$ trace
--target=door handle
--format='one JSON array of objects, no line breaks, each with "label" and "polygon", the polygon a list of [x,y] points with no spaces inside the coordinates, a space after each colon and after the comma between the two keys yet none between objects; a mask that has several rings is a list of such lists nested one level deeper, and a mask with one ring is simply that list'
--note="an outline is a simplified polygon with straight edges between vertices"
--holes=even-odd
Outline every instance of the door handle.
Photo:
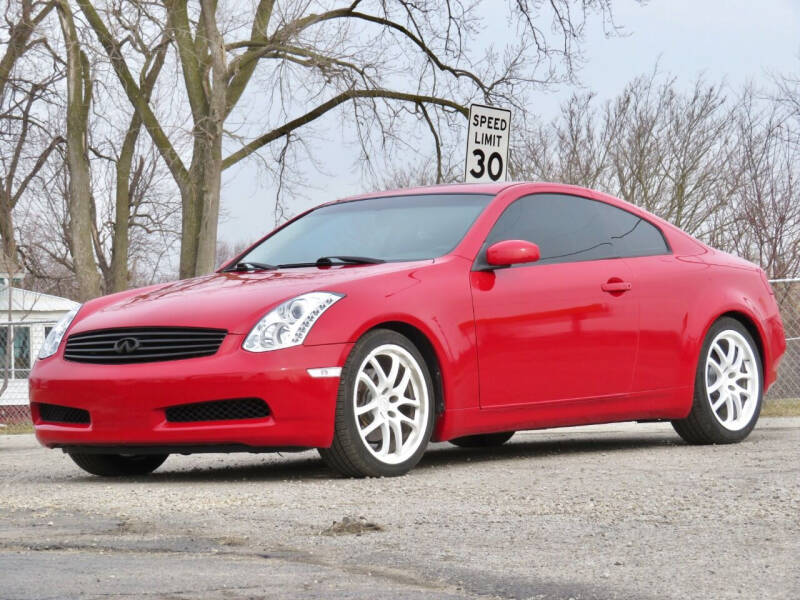
[{"label": "door handle", "polygon": [[601,288],[604,292],[613,293],[623,293],[631,290],[632,286],[630,282],[621,281],[609,281],[605,283],[601,284]]}]

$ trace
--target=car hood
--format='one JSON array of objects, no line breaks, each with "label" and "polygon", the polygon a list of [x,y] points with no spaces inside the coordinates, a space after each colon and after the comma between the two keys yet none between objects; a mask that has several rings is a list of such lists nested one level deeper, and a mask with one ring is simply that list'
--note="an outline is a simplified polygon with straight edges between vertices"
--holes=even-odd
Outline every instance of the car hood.
[{"label": "car hood", "polygon": [[99,298],[88,303],[81,309],[71,329],[71,333],[101,329],[125,327],[161,327],[166,326],[220,328],[233,333],[248,333],[260,318],[279,303],[301,294],[314,291],[328,291],[346,294],[353,285],[374,287],[376,292],[381,288],[381,279],[388,275],[415,269],[432,261],[409,263],[390,263],[375,265],[356,265],[286,269],[272,271],[240,273],[234,272],[213,274],[125,292]]}]

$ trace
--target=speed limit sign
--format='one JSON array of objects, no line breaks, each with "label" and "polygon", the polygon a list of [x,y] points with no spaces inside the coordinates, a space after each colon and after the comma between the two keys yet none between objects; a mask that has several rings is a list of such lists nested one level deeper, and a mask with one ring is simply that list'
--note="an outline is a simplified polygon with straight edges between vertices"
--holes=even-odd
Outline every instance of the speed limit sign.
[{"label": "speed limit sign", "polygon": [[470,108],[465,169],[465,182],[470,183],[505,181],[507,173],[511,110],[474,104]]}]

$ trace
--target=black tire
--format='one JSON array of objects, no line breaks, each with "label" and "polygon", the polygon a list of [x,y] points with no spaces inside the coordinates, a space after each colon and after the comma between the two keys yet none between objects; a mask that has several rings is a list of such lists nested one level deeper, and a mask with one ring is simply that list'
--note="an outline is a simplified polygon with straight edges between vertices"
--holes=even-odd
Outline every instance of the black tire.
[{"label": "black tire", "polygon": [[474,435],[451,439],[450,443],[456,446],[464,448],[484,448],[497,447],[502,445],[511,439],[515,432],[512,431],[508,432],[504,432]]},{"label": "black tire", "polygon": [[162,465],[167,458],[169,454],[135,455],[127,455],[80,453],[69,453],[70,458],[83,470],[94,475],[108,477],[137,476],[149,474]]},{"label": "black tire", "polygon": [[[724,444],[740,442],[747,437],[756,425],[761,409],[763,398],[763,370],[760,353],[757,345],[748,331],[738,320],[728,317],[723,317],[714,323],[707,334],[701,349],[696,370],[693,405],[687,418],[672,421],[672,426],[682,439],[691,444]],[[715,415],[707,394],[706,373],[706,362],[711,345],[716,337],[726,330],[734,331],[741,335],[750,347],[755,359],[758,391],[755,409],[748,423],[743,428],[734,431],[723,426]]]},{"label": "black tire", "polygon": [[[342,370],[337,399],[334,430],[334,438],[331,447],[318,449],[323,460],[331,468],[344,476],[353,477],[386,477],[403,475],[413,468],[419,461],[424,453],[433,430],[435,415],[435,399],[432,378],[423,356],[412,342],[404,336],[392,330],[376,329],[367,333],[355,344]],[[388,464],[375,457],[366,446],[358,431],[355,413],[355,384],[359,369],[366,358],[373,350],[384,344],[393,344],[399,346],[408,352],[420,368],[427,391],[428,406],[426,419],[418,448],[408,459],[396,464]]]}]

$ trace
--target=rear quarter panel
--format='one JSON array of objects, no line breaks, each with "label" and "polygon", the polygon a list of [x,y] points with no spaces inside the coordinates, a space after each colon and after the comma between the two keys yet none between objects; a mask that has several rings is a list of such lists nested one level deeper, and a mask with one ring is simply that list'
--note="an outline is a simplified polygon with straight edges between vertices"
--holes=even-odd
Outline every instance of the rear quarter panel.
[{"label": "rear quarter panel", "polygon": [[653,397],[664,418],[683,418],[691,409],[697,367],[703,343],[711,326],[723,315],[730,315],[744,322],[753,333],[761,353],[765,392],[775,380],[779,361],[785,349],[783,328],[775,300],[758,267],[732,256],[709,249],[705,253],[691,256],[653,257],[639,262],[636,276],[643,291],[641,343],[633,392],[662,390]]},{"label": "rear quarter panel", "polygon": [[[694,297],[692,314],[695,320],[693,326],[702,332],[701,342],[711,325],[722,315],[730,313],[740,318],[744,317],[751,324],[758,336],[764,376],[765,393],[776,379],[778,366],[786,347],[783,325],[775,298],[757,266],[736,257],[715,250],[701,258],[709,267],[710,278]],[[696,349],[695,362],[699,357],[699,345]]]}]

